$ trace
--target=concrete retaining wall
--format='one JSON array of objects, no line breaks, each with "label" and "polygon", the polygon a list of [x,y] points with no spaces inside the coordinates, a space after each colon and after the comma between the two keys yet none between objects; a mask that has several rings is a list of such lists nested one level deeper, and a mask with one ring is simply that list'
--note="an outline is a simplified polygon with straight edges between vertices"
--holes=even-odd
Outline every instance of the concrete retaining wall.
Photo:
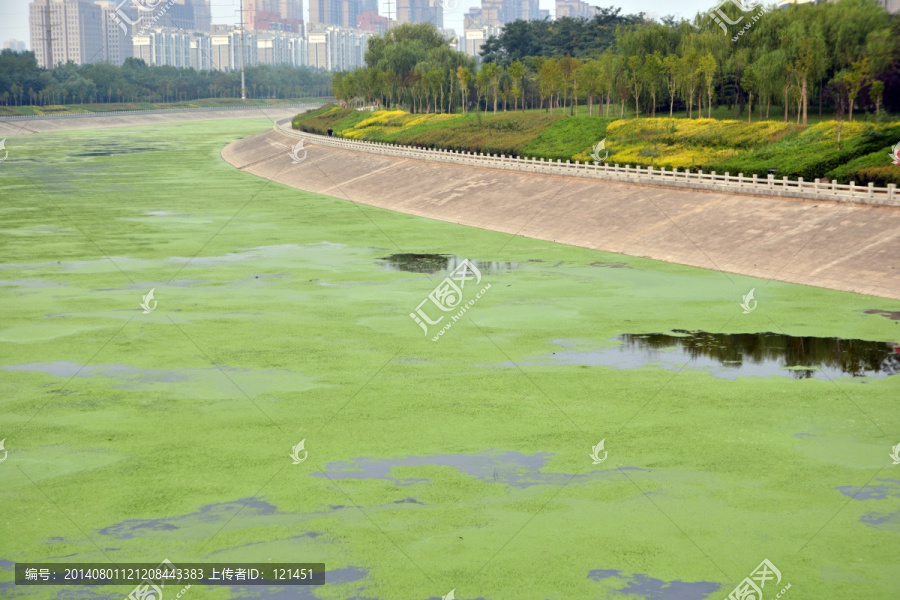
[{"label": "concrete retaining wall", "polygon": [[[721,271],[730,280],[732,273],[900,299],[900,209],[895,207],[766,196],[752,196],[732,189],[698,190],[562,174],[481,167],[482,161],[471,163],[415,159],[391,153],[361,152],[347,141],[306,136],[310,142],[299,154],[305,159],[295,164],[290,154],[297,138],[271,130],[230,143],[222,150],[223,159],[242,170],[299,189],[410,214],[521,236]],[[897,310],[893,304],[873,299],[871,308]],[[735,280],[736,303],[750,288]],[[401,248],[402,252],[420,252],[421,248]],[[385,247],[392,247],[392,240],[385,238]],[[513,237],[503,244],[517,243]]]}]

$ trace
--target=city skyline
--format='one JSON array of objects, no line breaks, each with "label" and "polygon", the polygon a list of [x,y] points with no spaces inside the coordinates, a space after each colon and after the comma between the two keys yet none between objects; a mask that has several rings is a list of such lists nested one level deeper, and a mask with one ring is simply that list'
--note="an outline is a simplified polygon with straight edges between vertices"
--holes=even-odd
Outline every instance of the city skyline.
[{"label": "city skyline", "polygon": [[[694,14],[712,7],[716,3],[703,0],[690,0],[679,7],[680,11],[671,11],[671,4],[661,0],[638,0],[634,2],[605,2],[588,0],[589,4],[600,7],[611,6],[621,8],[623,13],[645,12],[652,16],[660,17],[671,14],[677,17],[692,18]],[[29,5],[32,0],[4,0],[0,9],[0,41],[16,40],[25,42],[27,49],[32,50],[29,31]],[[211,4],[211,23],[233,25],[238,23],[240,0],[214,0]],[[443,14],[443,28],[454,29],[458,35],[463,35],[463,15],[472,8],[481,7],[481,0],[461,0],[453,10]],[[550,11],[551,18],[555,16],[555,0],[540,0],[540,9]],[[303,0],[303,13],[302,20],[306,23],[310,22],[309,16],[310,0]],[[385,0],[378,0],[378,14],[387,15]],[[396,18],[397,0],[391,0],[392,16]],[[252,0],[244,0],[248,3]]]}]

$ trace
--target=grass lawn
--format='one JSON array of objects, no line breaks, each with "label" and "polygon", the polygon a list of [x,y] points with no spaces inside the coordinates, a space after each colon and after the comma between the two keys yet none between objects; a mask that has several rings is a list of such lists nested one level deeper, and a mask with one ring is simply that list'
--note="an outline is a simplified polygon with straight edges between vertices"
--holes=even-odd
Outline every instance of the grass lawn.
[{"label": "grass lawn", "polygon": [[[0,433],[9,457],[0,464],[0,598],[122,599],[133,586],[64,588],[13,586],[12,562],[325,562],[328,585],[282,591],[232,586],[193,586],[184,600],[260,598],[420,600],[442,598],[503,600],[723,598],[765,558],[781,571],[786,600],[833,598],[894,600],[900,585],[900,465],[891,465],[890,448],[900,441],[900,376],[816,378],[777,376],[719,377],[692,361],[675,368],[651,365],[599,366],[586,357],[617,347],[615,335],[685,331],[764,333],[900,342],[900,321],[867,310],[900,311],[900,302],[733,275],[538,241],[405,215],[287,188],[236,170],[219,158],[223,144],[270,127],[268,121],[247,119],[19,136],[7,139],[8,160],[0,164],[0,306],[2,339]],[[477,260],[489,290],[435,343],[408,317],[447,274],[391,269],[384,256],[437,253]],[[746,315],[738,304],[752,287],[759,307]],[[597,465],[588,455],[602,439],[609,458]],[[153,287],[156,309],[145,315],[138,303]],[[289,455],[302,439],[309,459],[295,465]]]}]

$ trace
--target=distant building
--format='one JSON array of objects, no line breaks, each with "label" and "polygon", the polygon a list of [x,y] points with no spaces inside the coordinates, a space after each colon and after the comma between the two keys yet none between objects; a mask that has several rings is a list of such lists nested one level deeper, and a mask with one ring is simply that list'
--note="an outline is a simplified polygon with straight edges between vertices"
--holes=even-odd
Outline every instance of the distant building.
[{"label": "distant building", "polygon": [[213,69],[225,71],[240,69],[241,65],[241,50],[243,46],[243,63],[245,67],[255,65],[257,54],[257,38],[254,32],[246,30],[242,33],[240,29],[224,25],[213,25],[210,37],[211,52],[210,57]]},{"label": "distant building", "polygon": [[100,6],[88,0],[34,0],[29,6],[29,17],[31,45],[35,52],[37,64],[45,68],[51,68],[59,64],[71,61],[78,65],[107,60],[104,54],[105,44],[103,12]]},{"label": "distant building", "polygon": [[443,28],[443,7],[439,0],[397,0],[396,4],[397,8],[397,23],[422,23],[426,22],[431,23],[438,28]]},{"label": "distant building", "polygon": [[268,32],[257,32],[257,64],[280,65],[295,65],[295,45],[291,42],[300,38],[279,32],[270,31]]},{"label": "distant building", "polygon": [[302,0],[244,0],[244,26],[248,29],[260,31],[277,31],[299,33],[303,33],[304,29]]},{"label": "distant building", "polygon": [[464,34],[461,40],[461,51],[465,52],[468,56],[479,58],[481,46],[491,36],[499,35],[502,29],[501,25],[467,20],[466,18],[464,26]]},{"label": "distant building", "polygon": [[373,34],[363,31],[334,26],[318,26],[311,30],[308,37],[308,66],[316,69],[332,71],[348,71],[365,65],[364,55],[368,39]]},{"label": "distant building", "polygon": [[539,18],[540,12],[538,0],[481,0],[480,6],[471,8],[464,18],[470,21],[482,23],[488,25],[501,25],[518,20],[534,20]]},{"label": "distant building", "polygon": [[193,0],[192,6],[193,10],[194,31],[198,31],[209,34],[211,29],[211,15],[210,0]]},{"label": "distant building", "polygon": [[900,0],[877,0],[879,5],[883,6],[888,12],[892,14],[896,14],[900,13]]},{"label": "distant building", "polygon": [[357,18],[356,28],[360,30],[378,34],[382,34],[386,32],[390,25],[390,20],[386,17],[380,16],[376,10],[368,10],[360,13]]},{"label": "distant building", "polygon": [[[99,0],[95,3],[101,7],[103,28],[104,60],[117,65],[123,64],[126,58],[133,56],[132,28],[128,27],[122,28],[119,24],[122,20],[117,10],[121,10],[118,6],[118,2],[114,0]],[[137,20],[135,14],[131,20]]]},{"label": "distant building", "polygon": [[374,11],[377,15],[378,5],[378,0],[310,0],[310,25],[330,25],[348,28],[355,28],[360,14],[369,11]]},{"label": "distant building", "polygon": [[590,19],[596,14],[597,8],[581,0],[556,0],[555,4],[556,8],[556,18],[568,17],[573,18],[585,18]]},{"label": "distant building", "polygon": [[27,50],[26,46],[26,42],[13,39],[11,39],[4,42],[3,48],[12,50],[15,52],[23,52]]}]

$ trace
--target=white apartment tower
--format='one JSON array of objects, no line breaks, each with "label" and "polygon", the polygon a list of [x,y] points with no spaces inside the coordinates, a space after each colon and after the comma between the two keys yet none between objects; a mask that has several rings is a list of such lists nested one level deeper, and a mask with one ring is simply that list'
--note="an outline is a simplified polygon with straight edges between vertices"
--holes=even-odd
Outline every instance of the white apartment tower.
[{"label": "white apartment tower", "polygon": [[38,64],[45,68],[51,68],[59,64],[71,61],[78,65],[105,60],[106,39],[102,7],[89,0],[33,0],[29,7],[31,45],[34,50]]}]

